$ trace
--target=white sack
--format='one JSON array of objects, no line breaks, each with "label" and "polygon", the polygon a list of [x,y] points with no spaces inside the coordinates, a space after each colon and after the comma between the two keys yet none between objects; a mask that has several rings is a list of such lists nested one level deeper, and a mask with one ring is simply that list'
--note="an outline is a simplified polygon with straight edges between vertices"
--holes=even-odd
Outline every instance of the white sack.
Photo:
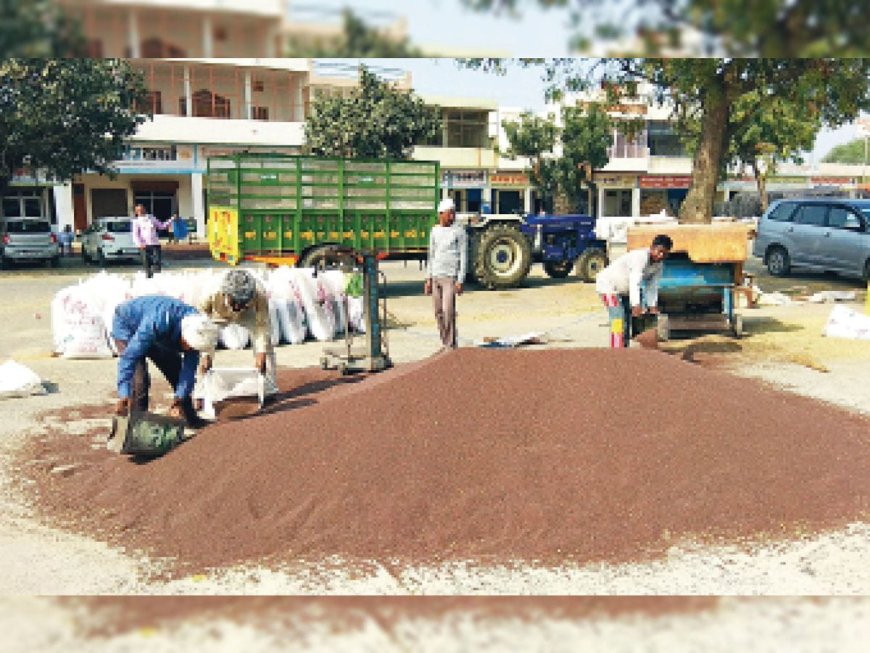
[{"label": "white sack", "polygon": [[865,315],[841,305],[837,305],[832,309],[823,332],[825,336],[832,337],[867,340],[870,340],[870,316]]},{"label": "white sack", "polygon": [[0,398],[23,397],[36,394],[45,394],[46,391],[39,376],[27,367],[11,359],[0,366]]}]

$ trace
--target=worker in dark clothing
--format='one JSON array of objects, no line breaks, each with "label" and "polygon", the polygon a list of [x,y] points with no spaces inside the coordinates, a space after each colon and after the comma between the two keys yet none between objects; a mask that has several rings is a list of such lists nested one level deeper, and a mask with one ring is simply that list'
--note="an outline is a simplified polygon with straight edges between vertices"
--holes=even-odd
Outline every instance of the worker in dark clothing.
[{"label": "worker in dark clothing", "polygon": [[213,354],[218,338],[218,326],[194,308],[177,299],[164,296],[144,296],[122,303],[115,311],[111,334],[119,353],[117,415],[127,415],[131,409],[145,412],[148,408],[150,381],[147,365],[148,358],[160,370],[175,392],[175,397],[169,414],[174,417],[183,417],[189,427],[200,428],[207,423],[196,414],[191,397],[200,353]]}]

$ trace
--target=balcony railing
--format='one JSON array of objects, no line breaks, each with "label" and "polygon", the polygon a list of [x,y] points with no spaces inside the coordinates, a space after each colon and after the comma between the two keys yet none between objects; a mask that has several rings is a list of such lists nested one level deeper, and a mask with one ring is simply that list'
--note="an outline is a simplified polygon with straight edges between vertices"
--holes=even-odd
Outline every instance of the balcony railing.
[{"label": "balcony railing", "polygon": [[646,158],[650,155],[648,146],[637,143],[622,143],[608,147],[608,155],[610,159],[639,158]]}]

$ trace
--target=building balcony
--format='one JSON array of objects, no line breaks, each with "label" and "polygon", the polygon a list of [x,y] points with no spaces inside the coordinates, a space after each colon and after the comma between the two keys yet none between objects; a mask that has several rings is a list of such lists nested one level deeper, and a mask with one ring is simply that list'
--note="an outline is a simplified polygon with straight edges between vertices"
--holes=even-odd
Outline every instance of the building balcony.
[{"label": "building balcony", "polygon": [[153,121],[148,121],[140,126],[132,142],[182,143],[195,144],[232,144],[258,146],[298,147],[304,143],[304,122],[281,121],[267,122],[256,120],[234,120],[215,118],[173,116],[169,115],[155,115]]},{"label": "building balcony", "polygon": [[498,157],[495,150],[482,148],[463,148],[428,146],[415,146],[413,156],[415,160],[439,161],[442,167],[457,168],[474,168],[493,169],[498,167]]}]

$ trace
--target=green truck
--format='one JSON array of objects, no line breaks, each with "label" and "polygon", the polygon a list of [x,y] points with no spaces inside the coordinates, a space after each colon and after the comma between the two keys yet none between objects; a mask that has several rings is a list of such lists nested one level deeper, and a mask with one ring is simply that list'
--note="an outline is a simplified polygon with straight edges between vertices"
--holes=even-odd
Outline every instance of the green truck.
[{"label": "green truck", "polygon": [[[426,259],[430,229],[437,221],[437,206],[440,199],[440,167],[438,162],[349,159],[292,155],[242,153],[209,158],[207,179],[208,237],[213,258],[235,265],[245,260],[310,267],[331,263],[337,250],[374,251],[380,259]],[[486,216],[467,225],[470,251],[469,266],[470,273],[487,288],[513,287],[524,281],[532,261],[531,242],[520,230],[520,216]]]}]

